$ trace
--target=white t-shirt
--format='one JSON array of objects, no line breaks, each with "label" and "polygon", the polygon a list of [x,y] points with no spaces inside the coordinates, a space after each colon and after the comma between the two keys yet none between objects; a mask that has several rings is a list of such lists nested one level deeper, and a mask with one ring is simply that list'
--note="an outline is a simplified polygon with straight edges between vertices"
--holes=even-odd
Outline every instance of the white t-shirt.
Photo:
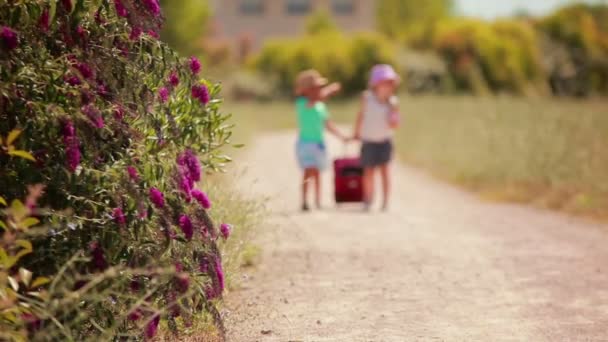
[{"label": "white t-shirt", "polygon": [[361,139],[365,142],[383,142],[392,139],[393,135],[393,131],[390,125],[390,116],[394,106],[398,105],[398,100],[396,96],[392,96],[387,103],[379,101],[377,97],[371,91],[367,91],[364,93],[365,107],[363,113],[361,131]]}]

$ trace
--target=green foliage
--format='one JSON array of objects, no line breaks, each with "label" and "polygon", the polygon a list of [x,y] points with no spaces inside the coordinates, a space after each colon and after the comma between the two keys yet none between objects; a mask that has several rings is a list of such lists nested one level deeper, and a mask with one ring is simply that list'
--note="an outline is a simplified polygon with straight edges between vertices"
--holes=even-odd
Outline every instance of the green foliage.
[{"label": "green foliage", "polygon": [[377,4],[376,13],[378,27],[381,32],[392,38],[399,39],[404,38],[407,33],[412,30],[422,26],[426,26],[446,17],[452,10],[452,0],[427,0],[423,1],[411,0],[379,0]]},{"label": "green foliage", "polygon": [[178,52],[182,54],[197,54],[201,52],[203,47],[203,37],[207,29],[211,13],[210,7],[207,0],[161,0],[165,17],[165,24],[161,33],[162,39]]},{"label": "green foliage", "polygon": [[[556,44],[565,48],[568,53],[567,61],[562,61],[561,64],[570,63],[574,64],[576,69],[574,77],[582,94],[599,93],[608,94],[608,5],[590,5],[580,4],[566,7],[539,22],[538,27],[543,32]],[[557,69],[553,73],[556,78],[562,77]]]},{"label": "green foliage", "polygon": [[[213,303],[221,294],[224,288],[218,228],[207,210],[191,199],[191,188],[197,180],[198,156],[207,174],[221,169],[230,158],[221,151],[232,136],[227,116],[220,112],[219,86],[198,78],[190,60],[183,60],[155,37],[162,21],[152,2],[121,0],[124,12],[112,0],[16,1],[0,0],[0,23],[4,31],[0,46],[0,188],[4,199],[28,198],[23,203],[14,201],[10,208],[1,213],[3,244],[2,262],[9,260],[14,266],[0,266],[0,339],[12,334],[34,340],[80,341],[84,340],[141,339],[155,332],[159,319],[164,319],[177,335],[177,321],[188,324],[195,318],[211,319],[221,331],[221,318]],[[3,301],[15,297],[5,290],[11,276],[44,295],[30,295],[30,288],[20,287],[16,300]],[[27,275],[21,269],[51,280],[46,286]],[[183,223],[184,215],[190,218],[192,227]],[[164,194],[162,204],[153,188]],[[39,229],[15,229],[34,226]],[[10,239],[16,232],[19,239]]]},{"label": "green foliage", "polygon": [[320,10],[311,15],[307,20],[306,25],[306,33],[310,35],[314,35],[328,33],[334,33],[338,31],[338,29],[331,17],[327,11]]},{"label": "green foliage", "polygon": [[254,67],[263,74],[276,78],[280,89],[284,91],[291,91],[298,72],[313,67],[330,79],[342,82],[344,91],[347,95],[361,91],[367,87],[367,75],[372,66],[379,63],[386,63],[393,64],[395,60],[395,54],[393,46],[380,35],[372,34],[363,34],[352,37],[346,37],[338,33],[329,33],[303,37],[298,40],[277,40],[267,43],[253,62]]},{"label": "green foliage", "polygon": [[540,57],[539,45],[535,31],[528,23],[520,21],[499,21],[493,24],[470,19],[455,19],[438,23],[433,31],[432,46],[447,62],[456,85],[458,89],[483,93],[487,87],[494,91],[504,91],[522,94],[528,92],[527,85],[538,83],[543,74]]}]

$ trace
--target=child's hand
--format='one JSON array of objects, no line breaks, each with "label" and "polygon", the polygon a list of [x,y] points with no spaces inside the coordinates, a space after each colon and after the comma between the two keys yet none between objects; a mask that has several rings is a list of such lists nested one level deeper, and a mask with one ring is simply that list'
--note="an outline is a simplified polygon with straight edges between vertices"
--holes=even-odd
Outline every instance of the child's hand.
[{"label": "child's hand", "polygon": [[323,101],[334,95],[339,92],[342,88],[341,84],[336,82],[337,83],[332,83],[322,88],[320,96],[321,100]]}]

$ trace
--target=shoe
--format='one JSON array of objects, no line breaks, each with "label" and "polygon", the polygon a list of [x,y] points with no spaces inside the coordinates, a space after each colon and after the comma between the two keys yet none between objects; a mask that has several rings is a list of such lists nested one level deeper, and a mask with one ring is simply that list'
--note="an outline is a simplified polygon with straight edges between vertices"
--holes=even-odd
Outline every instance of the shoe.
[{"label": "shoe", "polygon": [[309,212],[310,210],[310,206],[309,208],[308,204],[304,203],[306,204],[303,204],[301,209],[303,213],[304,212]]}]

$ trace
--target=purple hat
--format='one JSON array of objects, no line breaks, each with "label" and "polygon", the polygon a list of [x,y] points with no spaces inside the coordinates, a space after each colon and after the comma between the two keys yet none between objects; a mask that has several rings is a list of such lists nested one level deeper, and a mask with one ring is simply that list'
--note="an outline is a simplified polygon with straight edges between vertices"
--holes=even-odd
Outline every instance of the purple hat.
[{"label": "purple hat", "polygon": [[375,66],[374,66],[372,70],[371,75],[369,82],[369,86],[372,87],[376,86],[378,83],[389,80],[400,84],[401,78],[396,72],[393,67],[387,64],[380,64]]}]

